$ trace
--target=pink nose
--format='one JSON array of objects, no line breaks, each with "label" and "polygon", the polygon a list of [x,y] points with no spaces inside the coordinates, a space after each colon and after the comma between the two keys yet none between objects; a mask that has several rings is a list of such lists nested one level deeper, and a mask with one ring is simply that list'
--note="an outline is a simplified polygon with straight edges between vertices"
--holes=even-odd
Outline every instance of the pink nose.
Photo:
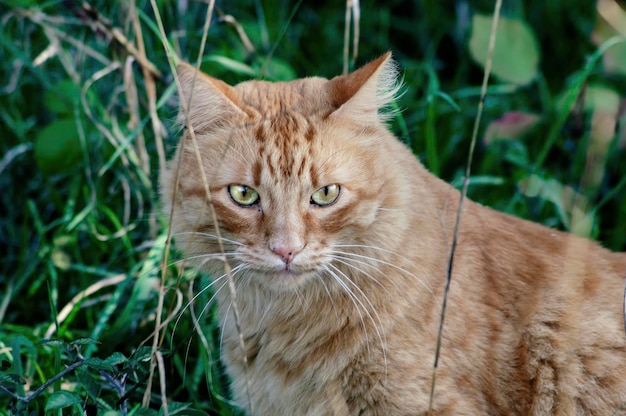
[{"label": "pink nose", "polygon": [[296,255],[302,251],[303,247],[294,247],[286,245],[278,245],[274,246],[270,246],[271,251],[278,255],[284,263],[289,264],[291,263]]}]

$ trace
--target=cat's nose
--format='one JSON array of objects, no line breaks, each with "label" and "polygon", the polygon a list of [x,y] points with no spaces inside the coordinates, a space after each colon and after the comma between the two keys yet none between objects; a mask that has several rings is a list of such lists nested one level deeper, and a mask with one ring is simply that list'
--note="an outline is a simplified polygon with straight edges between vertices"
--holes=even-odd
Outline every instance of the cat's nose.
[{"label": "cat's nose", "polygon": [[303,250],[304,246],[305,245],[297,246],[277,244],[275,245],[270,245],[270,250],[279,256],[285,264],[290,264],[293,260],[295,256]]}]

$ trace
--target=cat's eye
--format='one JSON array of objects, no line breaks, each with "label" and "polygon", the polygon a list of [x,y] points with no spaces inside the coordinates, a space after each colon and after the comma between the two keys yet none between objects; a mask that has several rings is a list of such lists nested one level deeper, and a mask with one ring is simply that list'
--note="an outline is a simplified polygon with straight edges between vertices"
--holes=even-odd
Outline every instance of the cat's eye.
[{"label": "cat's eye", "polygon": [[259,202],[260,197],[257,191],[247,186],[235,184],[236,185],[229,185],[227,189],[230,196],[233,201],[239,205],[246,207],[254,205]]},{"label": "cat's eye", "polygon": [[339,196],[340,192],[340,186],[336,184],[332,184],[323,187],[314,192],[311,197],[311,203],[320,206],[327,206],[335,202]]}]

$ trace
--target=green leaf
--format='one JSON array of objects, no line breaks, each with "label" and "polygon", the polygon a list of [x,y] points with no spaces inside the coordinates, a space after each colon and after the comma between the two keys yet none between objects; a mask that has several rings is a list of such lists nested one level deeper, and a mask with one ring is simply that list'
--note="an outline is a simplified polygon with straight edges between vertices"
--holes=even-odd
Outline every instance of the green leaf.
[{"label": "green leaf", "polygon": [[7,7],[10,8],[18,7],[25,8],[36,6],[38,0],[12,0],[8,2]]},{"label": "green leaf", "polygon": [[89,369],[85,367],[79,367],[75,372],[77,383],[92,399],[97,400],[103,388],[101,384],[101,380],[94,377]]},{"label": "green leaf", "polygon": [[528,149],[520,142],[512,141],[514,142],[508,142],[506,148],[504,155],[504,159],[509,162],[521,168],[527,168],[529,165]]},{"label": "green leaf", "polygon": [[97,340],[87,337],[82,337],[70,342],[70,345],[84,345],[99,344],[101,343]]},{"label": "green leaf", "polygon": [[556,208],[561,221],[568,231],[589,238],[592,231],[595,225],[595,215],[592,210],[587,212],[585,208],[588,202],[584,196],[568,186],[564,185],[555,179],[547,179],[535,174],[526,177],[519,181],[518,185],[522,194],[528,197],[538,197],[553,204]]},{"label": "green leaf", "polygon": [[203,58],[203,62],[210,62],[215,63],[231,72],[252,77],[256,76],[256,73],[253,68],[245,64],[227,57],[218,55],[211,55]]},{"label": "green leaf", "polygon": [[502,185],[506,182],[504,178],[498,176],[490,175],[477,175],[470,177],[470,185],[473,186],[479,185],[488,186],[498,186]]},{"label": "green leaf", "polygon": [[143,362],[148,361],[151,359],[152,355],[152,347],[143,346],[141,347],[135,351],[131,358],[131,359],[136,362],[145,361]]},{"label": "green leaf", "polygon": [[[503,81],[521,85],[528,84],[536,78],[538,72],[539,52],[538,44],[534,32],[523,20],[501,17],[495,34],[496,38],[492,64],[492,73]],[[487,61],[492,22],[492,17],[478,14],[474,14],[472,24],[472,29],[469,47],[472,58],[484,68]]]},{"label": "green leaf", "polygon": [[46,411],[51,410],[60,409],[76,404],[81,403],[82,399],[78,396],[72,393],[64,391],[58,391],[53,393],[52,393],[46,402],[45,409]]},{"label": "green leaf", "polygon": [[614,37],[622,37],[622,41],[614,45],[603,54],[604,72],[611,74],[626,75],[626,11],[618,5],[619,2],[605,1],[598,1],[597,8],[596,26],[591,35],[592,42],[598,46],[610,39]]},{"label": "green leaf", "polygon": [[74,103],[78,101],[81,93],[80,86],[69,80],[65,80],[54,85],[52,89],[46,90],[44,97],[45,108],[53,112],[58,115],[64,115],[69,116],[73,114],[74,108]]},{"label": "green leaf", "polygon": [[0,385],[24,385],[27,383],[23,378],[16,374],[9,374],[1,375],[0,378]]},{"label": "green leaf", "polygon": [[114,365],[126,363],[128,360],[122,353],[118,352],[115,352],[112,354],[104,360],[104,363],[110,365]]},{"label": "green leaf", "polygon": [[158,410],[143,407],[139,407],[135,409],[134,409],[129,412],[128,416],[158,416],[159,414]]},{"label": "green leaf", "polygon": [[41,130],[36,138],[34,151],[36,163],[41,171],[47,174],[55,174],[69,171],[77,166],[82,160],[82,150],[75,120],[71,118],[55,120]]},{"label": "green leaf", "polygon": [[84,361],[84,365],[89,366],[87,367],[94,368],[100,370],[114,371],[112,370],[114,370],[113,366],[107,363],[103,360],[98,358],[92,358],[89,358]]},{"label": "green leaf", "polygon": [[259,69],[258,77],[259,77],[273,81],[290,81],[296,78],[296,74],[292,67],[287,63],[283,61],[276,58],[274,58],[268,61],[263,61],[262,65]]},{"label": "green leaf", "polygon": [[40,346],[49,345],[60,346],[64,346],[65,344],[65,342],[61,340],[52,338],[54,339],[44,339],[37,342],[37,345]]},{"label": "green leaf", "polygon": [[118,339],[125,337],[127,332],[136,326],[144,310],[146,303],[155,297],[155,288],[157,288],[160,277],[160,263],[164,255],[165,243],[167,237],[167,233],[162,233],[154,242],[153,246],[145,259],[139,272],[139,278],[133,280],[133,287],[131,295],[123,310],[118,314],[115,324],[110,330],[110,335]]},{"label": "green leaf", "polygon": [[[191,408],[189,404],[177,402],[173,402],[168,405],[168,415],[201,416],[208,416],[205,412]],[[165,413],[163,409],[159,410],[159,415],[164,415]]]},{"label": "green leaf", "polygon": [[[594,85],[592,84],[587,87],[585,99],[585,109],[592,109],[601,111],[605,113],[613,114],[617,114],[620,108],[620,96],[615,90],[601,85]],[[626,55],[625,57],[625,63],[626,61]]]}]

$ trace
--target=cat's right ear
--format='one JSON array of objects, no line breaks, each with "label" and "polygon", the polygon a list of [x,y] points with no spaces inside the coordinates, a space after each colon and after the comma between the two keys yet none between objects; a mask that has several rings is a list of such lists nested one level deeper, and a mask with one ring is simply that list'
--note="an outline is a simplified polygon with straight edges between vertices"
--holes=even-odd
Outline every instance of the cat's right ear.
[{"label": "cat's right ear", "polygon": [[179,120],[185,125],[189,124],[185,113],[189,112],[189,119],[195,130],[210,127],[213,123],[240,115],[245,114],[243,110],[236,90],[224,82],[198,71],[192,65],[182,62],[177,65],[177,73],[180,84],[180,109]]},{"label": "cat's right ear", "polygon": [[401,85],[398,81],[398,72],[389,52],[377,59],[349,74],[336,77],[327,82],[327,93],[332,104],[336,109],[332,114],[338,117],[346,117],[367,122],[377,119],[382,122],[389,118],[389,113],[382,112],[395,98]]}]

